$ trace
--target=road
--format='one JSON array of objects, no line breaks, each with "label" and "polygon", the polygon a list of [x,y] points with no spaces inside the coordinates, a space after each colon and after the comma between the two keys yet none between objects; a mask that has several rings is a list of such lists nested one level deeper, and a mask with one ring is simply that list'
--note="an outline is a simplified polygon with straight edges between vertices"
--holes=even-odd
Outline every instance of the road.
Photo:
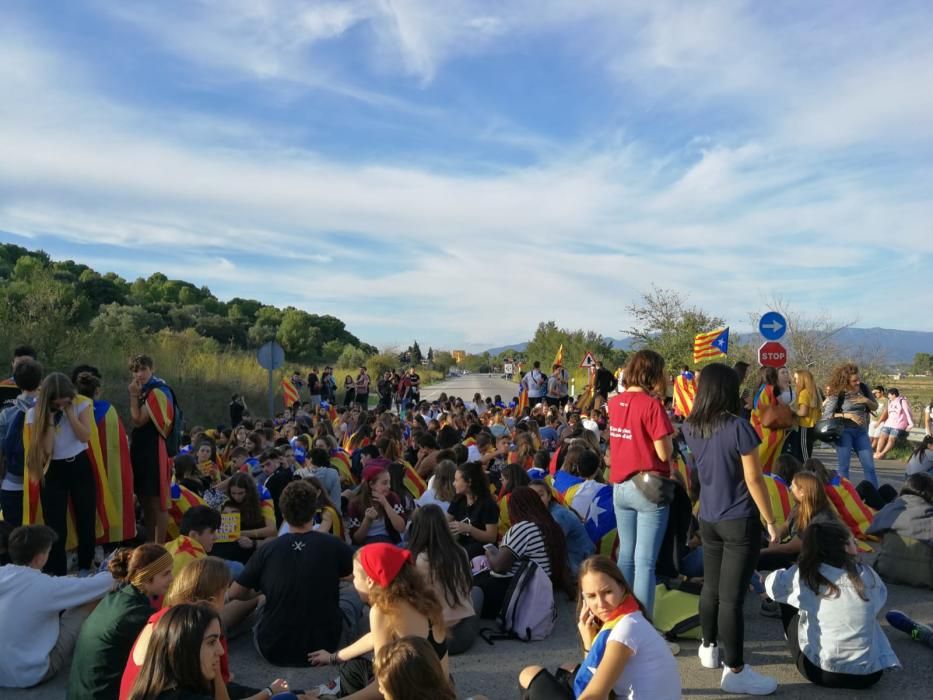
[{"label": "road", "polygon": [[461,398],[466,402],[471,401],[478,391],[484,398],[488,396],[493,397],[498,393],[506,404],[519,394],[518,384],[501,378],[500,374],[469,374],[464,376],[453,378],[425,387],[421,395],[422,399],[430,401],[436,400],[442,393]]},{"label": "road", "polygon": [[[574,604],[561,595],[557,625],[550,639],[535,643],[500,642],[490,647],[480,639],[467,654],[451,658],[450,668],[462,698],[481,692],[493,700],[519,697],[517,679],[522,668],[533,663],[551,668],[566,663],[579,663],[581,656],[576,632]],[[757,596],[749,595],[745,607],[746,660],[760,671],[779,679],[780,686],[775,698],[849,698],[850,692],[821,689],[804,681],[790,662],[779,621],[761,616]],[[883,626],[905,670],[886,674],[874,689],[859,695],[866,698],[930,698],[928,672],[933,662],[933,651],[912,641],[883,622]],[[313,688],[333,675],[333,669],[277,669],[262,661],[253,648],[250,634],[230,641],[231,668],[240,683],[260,688],[279,676],[287,678],[293,688]],[[723,698],[719,688],[720,672],[702,669],[696,657],[697,642],[684,640],[677,658],[685,696],[697,700]],[[470,401],[477,390],[484,396],[500,393],[506,403],[515,395],[517,385],[494,376],[467,375],[426,387],[422,395],[429,400],[444,392]],[[896,608],[923,622],[933,623],[933,595],[930,591],[892,585],[888,587],[888,600],[885,610]],[[18,691],[2,690],[0,696],[5,700],[51,700],[65,697],[67,674],[62,673],[50,683],[33,690]],[[878,466],[881,480],[896,484],[903,480],[903,465],[887,462]],[[823,449],[816,454],[831,467],[836,466],[833,451]],[[853,481],[861,478],[860,470],[853,468]]]}]

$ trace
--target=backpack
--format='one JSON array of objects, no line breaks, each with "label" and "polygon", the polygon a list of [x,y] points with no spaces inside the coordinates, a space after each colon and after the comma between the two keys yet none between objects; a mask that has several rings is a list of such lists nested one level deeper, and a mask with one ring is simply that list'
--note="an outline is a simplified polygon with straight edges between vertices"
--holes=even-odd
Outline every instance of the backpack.
[{"label": "backpack", "polygon": [[17,407],[15,415],[8,425],[6,433],[2,438],[2,454],[6,471],[15,476],[23,477],[25,464],[23,433],[25,422],[26,412]]},{"label": "backpack", "polygon": [[665,583],[657,583],[652,622],[655,627],[666,639],[671,640],[679,638],[700,639],[702,635],[699,613],[700,586],[689,582],[682,582],[678,588],[671,587]]},{"label": "backpack", "polygon": [[494,640],[516,639],[527,642],[546,639],[553,630],[557,614],[552,583],[543,569],[530,559],[522,558],[519,563],[518,571],[512,576],[500,611],[496,619],[502,632],[495,633],[488,629],[482,630],[481,635],[488,644],[492,645]]}]

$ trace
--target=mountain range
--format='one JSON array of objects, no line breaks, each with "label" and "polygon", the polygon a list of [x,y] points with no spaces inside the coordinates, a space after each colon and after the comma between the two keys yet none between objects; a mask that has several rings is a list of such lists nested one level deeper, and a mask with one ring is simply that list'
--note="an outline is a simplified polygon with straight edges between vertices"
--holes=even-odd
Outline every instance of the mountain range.
[{"label": "mountain range", "polygon": [[[860,351],[883,354],[886,361],[891,364],[913,363],[915,353],[926,352],[933,352],[933,332],[915,331],[877,328],[857,328],[853,327],[840,330],[835,339],[843,350],[856,354]],[[506,350],[524,351],[528,345],[527,341],[488,349],[489,354],[494,356]],[[608,338],[614,347],[629,350],[633,347],[634,339],[630,337]],[[739,341],[752,341],[761,337],[754,333],[745,333],[738,336]]]}]

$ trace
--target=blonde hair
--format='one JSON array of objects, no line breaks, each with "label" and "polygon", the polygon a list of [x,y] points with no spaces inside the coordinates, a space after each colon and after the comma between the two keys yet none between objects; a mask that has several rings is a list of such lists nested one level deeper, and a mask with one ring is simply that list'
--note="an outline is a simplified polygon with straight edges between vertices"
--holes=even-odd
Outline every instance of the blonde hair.
[{"label": "blonde hair", "polygon": [[174,579],[164,601],[164,606],[168,607],[187,603],[210,602],[219,594],[225,592],[231,581],[229,570],[223,560],[214,556],[209,556],[198,559],[187,564]]},{"label": "blonde hair", "polygon": [[45,449],[43,437],[48,431],[54,429],[53,420],[53,401],[69,398],[74,399],[76,395],[75,389],[69,378],[65,374],[58,372],[52,372],[45,378],[40,386],[37,400],[34,409],[34,417],[26,457],[26,466],[30,479],[34,482],[40,482],[51,459],[52,453]]},{"label": "blonde hair", "polygon": [[816,388],[814,379],[812,374],[809,370],[803,369],[798,369],[794,371],[798,396],[804,390],[808,392],[809,400],[808,407],[819,412],[820,408],[819,394]]},{"label": "blonde hair", "polygon": [[456,695],[436,653],[427,640],[414,636],[407,636],[387,643],[375,654],[374,670],[381,689],[388,700],[456,700]]}]

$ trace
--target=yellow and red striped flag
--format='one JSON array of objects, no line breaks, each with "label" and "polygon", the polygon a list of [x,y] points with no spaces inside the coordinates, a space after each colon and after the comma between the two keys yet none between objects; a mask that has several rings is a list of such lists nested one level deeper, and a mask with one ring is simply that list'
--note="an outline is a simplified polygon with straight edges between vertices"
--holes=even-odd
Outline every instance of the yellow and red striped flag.
[{"label": "yellow and red striped flag", "polygon": [[698,334],[694,339],[693,357],[694,363],[698,363],[726,357],[728,352],[729,332],[729,327],[723,327],[704,333]]},{"label": "yellow and red striped flag", "polygon": [[292,408],[294,404],[300,401],[300,396],[298,390],[289,378],[285,378],[282,380],[282,384],[285,406],[287,408]]},{"label": "yellow and red striped flag", "polygon": [[696,376],[692,373],[682,373],[676,377],[674,382],[673,407],[675,415],[686,418],[691,412],[695,399],[697,388]]},{"label": "yellow and red striped flag", "polygon": [[561,344],[555,356],[554,360],[553,365],[563,365],[563,345]]},{"label": "yellow and red striped flag", "polygon": [[528,405],[528,389],[523,384],[519,395],[515,413],[516,417],[521,417],[525,409]]}]

